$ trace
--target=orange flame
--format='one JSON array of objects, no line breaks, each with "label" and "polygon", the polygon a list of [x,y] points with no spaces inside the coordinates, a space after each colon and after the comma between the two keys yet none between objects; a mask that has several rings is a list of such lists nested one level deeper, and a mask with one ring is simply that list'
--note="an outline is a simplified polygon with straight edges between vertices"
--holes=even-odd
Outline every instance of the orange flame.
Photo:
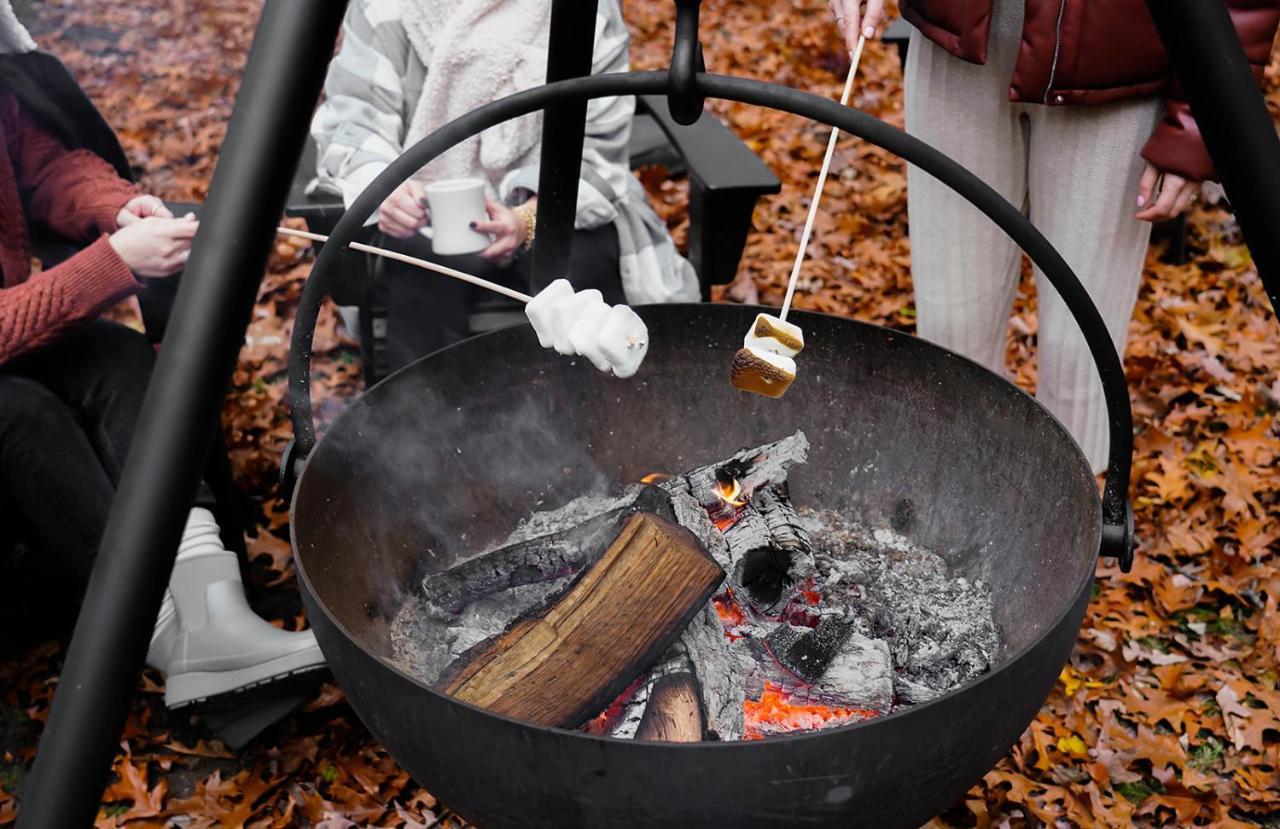
[{"label": "orange flame", "polygon": [[653,484],[660,483],[667,480],[671,477],[669,474],[658,472],[654,472],[645,475],[639,481],[643,484]]},{"label": "orange flame", "polygon": [[739,508],[747,505],[748,501],[742,497],[742,487],[740,482],[735,477],[730,484],[726,484],[719,481],[716,486],[716,493],[721,500],[733,507]]}]

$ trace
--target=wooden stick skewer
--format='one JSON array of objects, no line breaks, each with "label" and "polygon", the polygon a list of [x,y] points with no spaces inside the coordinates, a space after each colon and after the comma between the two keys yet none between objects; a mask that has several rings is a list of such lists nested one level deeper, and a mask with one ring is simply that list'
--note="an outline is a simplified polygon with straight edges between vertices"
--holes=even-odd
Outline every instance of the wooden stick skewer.
[{"label": "wooden stick skewer", "polygon": [[[351,242],[348,246],[352,249],[380,256],[454,278],[500,294],[526,304],[532,300],[531,296],[491,281],[426,260],[378,247],[358,242]],[[320,242],[328,242],[329,236],[286,227],[277,227],[277,232],[282,235],[292,236]]]},{"label": "wooden stick skewer", "polygon": [[[782,322],[787,319],[798,279],[806,253],[813,226],[839,134],[839,130],[833,127],[800,241],[799,248],[790,277],[780,315]],[[847,106],[862,54],[866,38],[860,35],[852,57],[851,67],[842,92],[841,105]]]}]

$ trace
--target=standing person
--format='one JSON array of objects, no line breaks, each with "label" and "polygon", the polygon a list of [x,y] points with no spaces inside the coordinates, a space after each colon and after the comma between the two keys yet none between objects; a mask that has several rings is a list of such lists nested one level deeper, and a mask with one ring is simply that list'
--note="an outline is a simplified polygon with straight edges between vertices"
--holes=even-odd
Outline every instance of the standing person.
[{"label": "standing person", "polygon": [[[344,22],[342,44],[325,81],[325,99],[313,119],[312,134],[318,144],[318,188],[341,194],[348,208],[365,187],[407,148],[441,126],[483,104],[545,82],[551,0],[353,0]],[[395,191],[369,220],[384,237],[373,241],[422,258],[428,258],[534,293],[547,286],[531,284],[526,252],[534,243],[542,118],[527,116],[494,127],[446,152]],[[692,266],[678,255],[666,227],[648,204],[645,192],[628,167],[628,149],[634,98],[612,97],[589,102],[572,256],[567,277],[576,289],[599,288],[607,304],[697,301],[701,293]],[[469,335],[467,306],[475,292],[463,283],[429,276],[412,267],[389,264],[388,353],[394,368]],[[474,228],[491,236],[493,244],[476,256],[440,257],[419,231],[430,224],[423,184],[452,178],[481,178],[486,184],[488,218]],[[629,35],[617,0],[600,0],[592,74],[628,71]]]},{"label": "standing person", "polygon": [[[1144,0],[901,0],[902,14],[914,26],[904,73],[906,131],[945,152],[1023,210],[1065,259],[1091,295],[1121,355],[1140,281],[1152,223],[1176,217],[1194,201],[1201,182],[1212,178],[1213,167],[1188,106],[1182,97]],[[907,178],[918,333],[1003,373],[1006,329],[1021,270],[1021,253],[1008,237],[966,201],[927,174],[911,166]],[[1038,327],[1038,399],[1070,429],[1096,471],[1105,470],[1109,443],[1108,424],[1100,381],[1080,331],[1056,292],[1037,269]],[[1227,0],[1257,77],[1267,64],[1280,10],[1279,0]],[[884,0],[831,0],[832,13],[850,45],[880,23]]]},{"label": "standing person", "polygon": [[[40,576],[56,584],[61,595],[76,604],[85,591],[148,383],[155,352],[143,334],[97,317],[104,309],[141,289],[137,276],[166,278],[183,268],[198,224],[192,216],[173,218],[158,198],[140,193],[99,156],[77,146],[73,127],[12,55],[37,48],[6,0],[0,0],[0,329],[0,546],[10,549],[21,543],[33,547]],[[146,662],[166,674],[166,704],[175,708],[325,666],[313,634],[281,631],[253,613],[246,601],[237,556],[224,548],[212,511],[213,496],[204,485],[188,516]],[[30,224],[37,223],[85,247],[65,262],[32,274]]]}]

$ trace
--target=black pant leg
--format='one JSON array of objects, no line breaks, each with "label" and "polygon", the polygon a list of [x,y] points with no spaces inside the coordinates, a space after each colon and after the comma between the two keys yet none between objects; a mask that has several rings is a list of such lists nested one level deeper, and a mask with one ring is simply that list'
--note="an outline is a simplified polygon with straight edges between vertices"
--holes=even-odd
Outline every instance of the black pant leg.
[{"label": "black pant leg", "polygon": [[47,559],[47,570],[58,574],[78,597],[84,593],[116,488],[75,412],[44,384],[27,376],[0,373],[0,484],[6,505],[22,514],[0,522],[0,530],[7,533],[20,527],[30,532],[41,556]]},{"label": "black pant leg", "polygon": [[[464,282],[395,261],[382,259],[371,265],[383,269],[388,286],[387,346],[390,366],[394,370],[428,354],[470,336],[469,311],[478,289]],[[403,241],[377,233],[372,244],[431,261],[474,275],[495,281],[504,281],[504,269],[478,256],[442,256],[434,254],[429,240],[419,235]]]},{"label": "black pant leg", "polygon": [[144,335],[117,323],[103,320],[93,320],[69,332],[56,342],[28,354],[6,367],[8,373],[21,375],[38,381],[78,415],[112,482],[117,482],[130,446],[155,358],[153,349]]}]

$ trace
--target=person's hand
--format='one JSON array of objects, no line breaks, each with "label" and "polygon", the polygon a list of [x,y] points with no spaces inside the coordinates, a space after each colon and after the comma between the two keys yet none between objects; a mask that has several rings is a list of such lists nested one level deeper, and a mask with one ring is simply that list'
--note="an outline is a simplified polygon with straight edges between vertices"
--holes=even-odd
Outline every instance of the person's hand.
[{"label": "person's hand", "polygon": [[118,227],[123,228],[149,217],[173,218],[173,214],[160,199],[152,195],[140,195],[134,197],[125,204],[116,215],[116,220]]},{"label": "person's hand", "polygon": [[141,219],[121,228],[107,238],[109,243],[129,268],[136,274],[143,277],[162,277],[169,276],[182,269],[188,258],[192,240],[199,224],[191,213],[181,218],[168,218],[152,217]]},{"label": "person's hand", "polygon": [[393,237],[403,239],[409,238],[429,223],[429,214],[426,205],[424,186],[418,181],[411,179],[401,184],[382,204],[379,213],[379,230]]},{"label": "person's hand", "polygon": [[1196,200],[1200,187],[1200,182],[1189,181],[1177,175],[1160,170],[1148,162],[1145,166],[1140,180],[1137,204],[1139,210],[1135,216],[1140,220],[1155,222],[1164,221],[1174,218],[1182,213]]},{"label": "person's hand", "polygon": [[740,304],[751,305],[759,305],[759,291],[753,278],[744,273],[735,279],[726,289],[724,297],[727,301]]},{"label": "person's hand", "polygon": [[884,12],[884,0],[866,0],[865,11],[862,7],[864,0],[829,0],[829,6],[837,25],[845,40],[847,48],[850,52],[854,51],[860,35],[869,39],[875,37],[877,28],[883,20]]},{"label": "person's hand", "polygon": [[472,223],[472,229],[493,237],[493,243],[478,255],[484,258],[496,261],[505,260],[516,252],[524,243],[527,230],[526,222],[513,209],[494,201],[486,199],[486,210],[489,217],[489,221],[477,221]]}]

